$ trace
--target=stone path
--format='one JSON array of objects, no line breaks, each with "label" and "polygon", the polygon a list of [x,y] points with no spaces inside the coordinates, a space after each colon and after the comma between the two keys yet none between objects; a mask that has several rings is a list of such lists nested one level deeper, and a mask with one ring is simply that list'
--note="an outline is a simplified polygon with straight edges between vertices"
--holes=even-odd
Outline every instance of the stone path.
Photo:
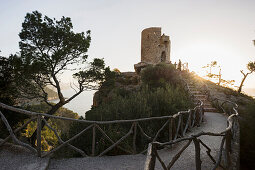
[{"label": "stone path", "polygon": [[27,149],[21,146],[19,146],[11,144],[5,144],[4,146],[0,147],[0,170],[46,170],[49,164],[49,158],[41,158],[37,157],[37,155],[32,153]]},{"label": "stone path", "polygon": [[[49,170],[70,170],[68,169],[77,170],[85,169],[88,170],[143,170],[144,166],[146,155],[139,154],[137,155],[109,156],[80,158],[62,159],[53,159],[50,161]],[[206,112],[204,121],[200,127],[194,128],[192,134],[194,134],[202,131],[219,132],[225,130],[226,126],[227,119],[224,115],[217,113],[210,112]],[[172,169],[177,169],[188,170],[195,169],[194,148],[193,142],[182,154],[175,164]],[[204,137],[199,138],[206,143],[212,150],[212,155],[215,156],[220,147],[221,137],[202,136]],[[187,142],[184,142],[174,146],[170,149],[165,149],[158,152],[163,159],[163,160],[168,162],[180,149]],[[201,151],[202,169],[209,169],[213,166],[212,162],[209,158],[205,152],[206,150],[201,145]],[[158,161],[157,161],[155,169],[162,169]]]},{"label": "stone path", "polygon": [[189,81],[188,81],[189,83],[187,84],[190,90],[190,92],[193,96],[194,97],[194,101],[196,104],[199,100],[203,102],[204,110],[206,112],[217,112],[217,108],[216,110],[207,99],[208,96],[202,93],[201,90],[202,89],[198,89],[200,88],[196,86],[193,82]]}]

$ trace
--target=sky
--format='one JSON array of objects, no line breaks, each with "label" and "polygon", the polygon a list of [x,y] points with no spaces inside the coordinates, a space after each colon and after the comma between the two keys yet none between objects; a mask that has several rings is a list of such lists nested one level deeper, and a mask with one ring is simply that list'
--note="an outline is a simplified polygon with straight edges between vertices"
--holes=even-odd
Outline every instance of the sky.
[{"label": "sky", "polygon": [[[107,66],[108,65],[112,68],[117,68],[121,71],[134,71],[134,64],[140,62],[141,40],[141,31],[146,28],[151,27],[162,27],[162,32],[170,36],[171,44],[171,54],[170,58],[172,62],[180,60],[189,63],[189,69],[200,74],[202,67],[214,60],[221,66],[223,78],[229,80],[235,80],[238,86],[242,78],[241,70],[247,71],[246,66],[249,61],[255,61],[255,47],[252,41],[255,37],[255,0],[146,0],[74,0],[70,1],[64,0],[0,0],[0,20],[2,23],[0,29],[0,45],[1,55],[6,56],[19,51],[18,43],[19,39],[18,35],[21,30],[21,25],[24,20],[26,13],[36,10],[49,17],[59,19],[63,16],[71,17],[75,32],[85,32],[91,29],[92,42],[88,53],[91,58],[104,58]],[[255,88],[255,72],[247,77],[244,88]],[[70,73],[65,75],[64,81],[72,80]]]}]

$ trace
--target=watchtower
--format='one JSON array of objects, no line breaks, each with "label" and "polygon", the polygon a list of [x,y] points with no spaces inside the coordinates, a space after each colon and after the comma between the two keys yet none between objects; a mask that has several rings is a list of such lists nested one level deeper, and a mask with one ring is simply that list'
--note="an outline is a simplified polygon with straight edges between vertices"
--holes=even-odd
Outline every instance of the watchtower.
[{"label": "watchtower", "polygon": [[151,27],[143,30],[141,34],[141,62],[137,64],[134,65],[136,72],[139,73],[141,69],[149,64],[157,64],[161,62],[170,63],[170,40],[169,36],[164,35],[161,35],[161,28],[159,27]]}]

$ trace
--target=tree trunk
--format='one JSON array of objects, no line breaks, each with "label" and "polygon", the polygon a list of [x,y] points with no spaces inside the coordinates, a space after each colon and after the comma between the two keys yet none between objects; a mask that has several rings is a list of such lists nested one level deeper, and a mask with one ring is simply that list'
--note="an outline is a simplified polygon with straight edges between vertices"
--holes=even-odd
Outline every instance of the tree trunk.
[{"label": "tree trunk", "polygon": [[[46,114],[53,115],[58,109],[64,105],[62,102],[60,102],[58,103],[52,107],[53,108],[46,113]],[[35,147],[35,143],[37,135],[37,128],[33,133],[31,137],[30,138],[30,142],[33,147]],[[41,123],[41,128],[42,130],[45,125],[45,123],[43,120]],[[49,119],[49,117],[45,117],[45,120],[48,121]]]},{"label": "tree trunk", "polygon": [[222,78],[221,80],[222,73],[221,75],[221,69],[220,67],[219,76],[219,81],[218,83],[219,87],[221,83]]},{"label": "tree trunk", "polygon": [[239,87],[238,92],[239,93],[241,93],[242,87],[245,80],[249,73],[245,73],[247,74],[243,74],[244,76]]}]

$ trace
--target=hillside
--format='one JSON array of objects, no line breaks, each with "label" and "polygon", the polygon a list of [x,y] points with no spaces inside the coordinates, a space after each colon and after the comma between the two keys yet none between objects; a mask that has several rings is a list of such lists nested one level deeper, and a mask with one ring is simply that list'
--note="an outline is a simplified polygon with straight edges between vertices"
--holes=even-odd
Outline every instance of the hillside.
[{"label": "hillside", "polygon": [[[117,119],[133,119],[142,117],[159,116],[177,113],[178,111],[187,109],[193,106],[193,103],[185,87],[184,82],[180,78],[178,71],[170,64],[158,64],[154,66],[149,66],[142,70],[140,74],[133,72],[116,73],[112,78],[107,80],[95,94],[94,96],[92,109],[86,113],[86,119],[97,120],[102,119],[106,120]],[[104,114],[103,119],[101,115],[103,112]]]}]

